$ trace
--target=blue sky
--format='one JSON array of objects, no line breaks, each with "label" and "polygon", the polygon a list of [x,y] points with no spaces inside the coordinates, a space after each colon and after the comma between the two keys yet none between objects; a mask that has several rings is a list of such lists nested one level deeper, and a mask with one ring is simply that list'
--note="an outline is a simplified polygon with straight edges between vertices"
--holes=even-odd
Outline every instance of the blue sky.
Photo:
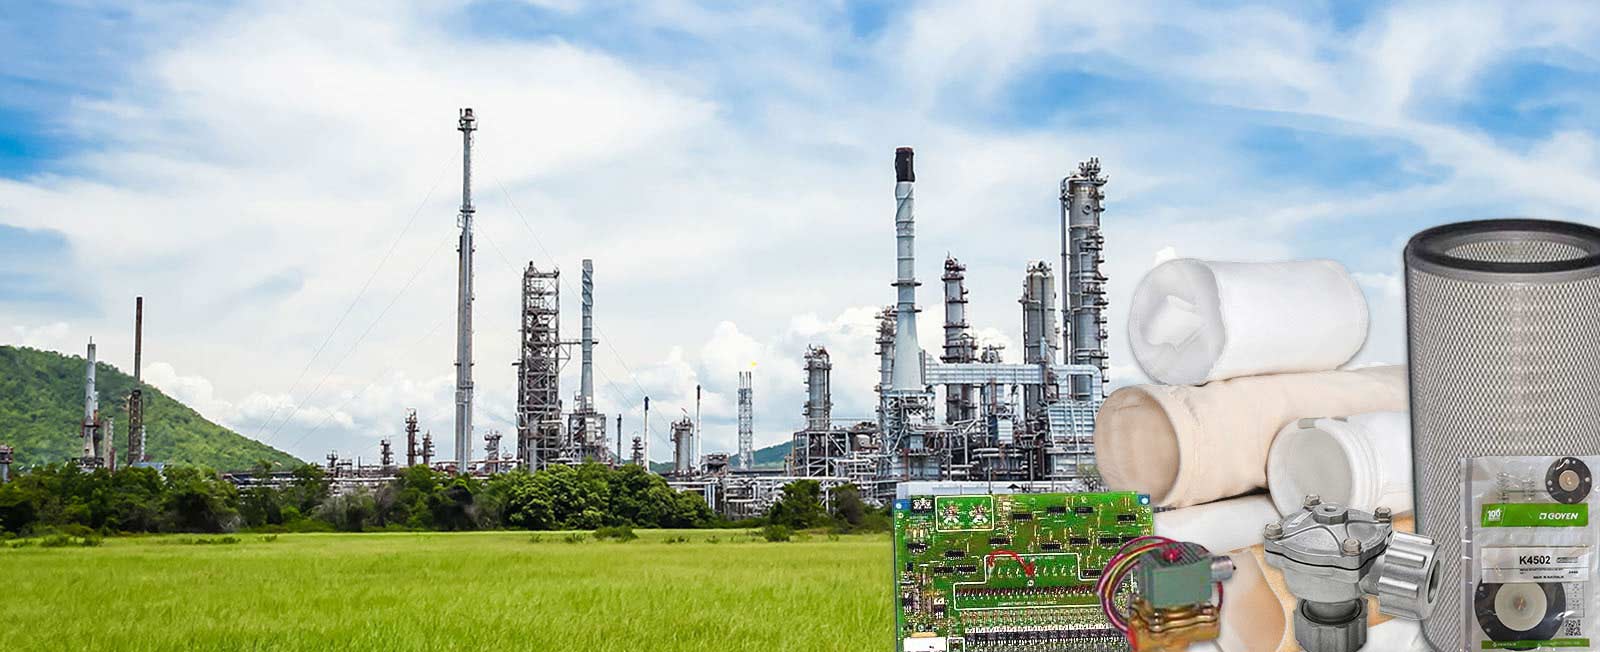
[{"label": "blue sky", "polygon": [[[417,3],[114,3],[79,0],[0,15],[0,341],[78,353],[91,335],[111,363],[128,366],[132,296],[148,297],[147,377],[212,418],[311,460],[331,449],[368,456],[414,406],[430,428],[449,431],[454,218],[459,179],[455,108],[474,105],[480,115],[477,370],[481,427],[511,431],[517,280],[527,262],[575,271],[584,256],[597,260],[600,407],[639,429],[641,395],[653,396],[655,451],[666,451],[663,416],[691,409],[694,385],[706,386],[708,451],[733,445],[735,372],[755,368],[759,444],[780,442],[800,421],[802,351],[813,342],[834,351],[839,416],[871,416],[871,313],[892,298],[892,148],[919,149],[919,275],[930,282],[946,252],[968,262],[974,322],[991,342],[1015,342],[1017,289],[1027,260],[1056,260],[1055,184],[1081,160],[1098,155],[1111,179],[1106,213],[1115,383],[1140,382],[1121,340],[1121,307],[1144,270],[1171,255],[1256,260],[1327,256],[1347,264],[1367,288],[1375,320],[1365,362],[1402,358],[1398,251],[1410,234],[1433,223],[1518,214],[1600,223],[1600,9],[1589,3],[1121,3],[1078,12],[1043,3],[807,3],[731,8],[722,3],[586,3],[567,0]],[[576,278],[567,277],[565,305],[577,308]]]}]

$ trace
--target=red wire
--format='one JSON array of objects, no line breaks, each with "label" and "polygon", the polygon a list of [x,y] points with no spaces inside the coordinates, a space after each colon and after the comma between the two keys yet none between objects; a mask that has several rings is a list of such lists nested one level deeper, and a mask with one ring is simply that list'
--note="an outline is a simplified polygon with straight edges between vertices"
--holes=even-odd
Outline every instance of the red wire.
[{"label": "red wire", "polygon": [[998,549],[990,552],[986,557],[986,563],[993,566],[995,555],[1006,555],[1016,560],[1022,567],[1025,573],[1029,577],[1035,577],[1035,569],[1034,564],[1027,562],[1016,552],[1006,549]]}]

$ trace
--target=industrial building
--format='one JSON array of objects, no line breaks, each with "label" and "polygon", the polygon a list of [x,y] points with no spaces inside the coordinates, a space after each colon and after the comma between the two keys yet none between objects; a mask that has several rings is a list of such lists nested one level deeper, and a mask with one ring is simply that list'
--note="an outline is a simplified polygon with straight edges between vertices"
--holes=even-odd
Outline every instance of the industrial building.
[{"label": "industrial building", "polygon": [[[918,346],[914,215],[915,175],[912,150],[904,147],[896,152],[896,303],[882,311],[876,344],[879,358],[878,423],[832,424],[828,351],[814,346],[804,358],[808,391],[805,428],[796,432],[788,467],[798,477],[843,477],[880,501],[891,498],[895,483],[914,480],[1051,481],[1087,489],[1099,484],[1092,463],[1094,417],[1104,397],[1102,382],[1105,366],[1103,242],[1099,227],[1105,180],[1095,159],[1083,163],[1061,183],[1062,266],[1066,272],[1060,295],[1062,322],[1058,327],[1057,278],[1047,262],[1027,263],[1020,300],[1022,316],[1022,363],[1001,363],[999,347],[979,346],[967,318],[966,266],[949,256],[943,266],[944,337],[942,354],[935,362]],[[937,392],[943,391],[943,418],[936,415]]]},{"label": "industrial building", "polygon": [[[1106,367],[1105,299],[1100,219],[1106,181],[1095,158],[1084,162],[1060,184],[1061,262],[1020,261],[1020,361],[1005,363],[1000,346],[978,340],[969,321],[967,267],[951,255],[942,264],[943,345],[936,357],[918,345],[918,281],[915,245],[915,169],[912,149],[900,147],[895,156],[895,301],[881,312],[875,340],[879,373],[876,420],[835,420],[831,355],[823,346],[808,347],[802,363],[807,396],[784,466],[757,468],[754,457],[753,375],[739,373],[737,452],[704,454],[698,386],[695,410],[669,422],[670,466],[663,475],[671,486],[703,496],[718,512],[735,519],[764,513],[788,482],[812,478],[826,489],[855,484],[868,500],[891,500],[897,483],[908,481],[1046,482],[1087,491],[1098,486],[1092,439],[1095,415],[1104,398],[1103,379]],[[579,338],[561,338],[560,270],[528,264],[522,275],[517,355],[515,452],[502,453],[499,432],[485,433],[483,455],[475,458],[471,447],[473,387],[472,148],[476,122],[472,109],[462,109],[457,122],[463,145],[463,193],[459,214],[455,458],[436,460],[431,435],[421,431],[414,410],[405,416],[406,463],[460,473],[489,474],[520,466],[534,470],[588,462],[647,465],[650,459],[650,399],[644,397],[642,435],[625,442],[619,414],[613,441],[607,417],[597,410],[593,380],[595,271],[593,260],[582,260]],[[327,470],[337,489],[380,483],[397,472],[394,452],[385,438],[377,465],[329,454]],[[581,380],[570,405],[563,405],[559,374],[577,348]],[[84,413],[85,457],[96,450],[100,428],[92,401]]]}]

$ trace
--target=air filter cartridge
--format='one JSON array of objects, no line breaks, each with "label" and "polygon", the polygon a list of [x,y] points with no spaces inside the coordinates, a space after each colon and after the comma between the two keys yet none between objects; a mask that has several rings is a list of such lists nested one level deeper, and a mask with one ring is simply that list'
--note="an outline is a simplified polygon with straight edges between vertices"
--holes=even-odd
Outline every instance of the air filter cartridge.
[{"label": "air filter cartridge", "polygon": [[[1446,561],[1440,581],[1444,587],[1461,586],[1462,459],[1483,456],[1600,454],[1600,229],[1571,223],[1518,219],[1455,223],[1423,231],[1410,240],[1405,252],[1413,450],[1418,531],[1440,543],[1439,558]],[[1427,640],[1438,651],[1462,650],[1465,595],[1452,589],[1440,591],[1439,605],[1423,626]]]}]

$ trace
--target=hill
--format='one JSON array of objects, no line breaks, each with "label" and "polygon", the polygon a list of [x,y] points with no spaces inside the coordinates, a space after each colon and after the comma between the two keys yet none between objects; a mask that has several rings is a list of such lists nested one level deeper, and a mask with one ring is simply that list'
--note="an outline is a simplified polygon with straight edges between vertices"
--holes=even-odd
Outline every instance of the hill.
[{"label": "hill", "polygon": [[[785,458],[792,448],[792,441],[787,441],[779,444],[755,450],[752,454],[755,467],[759,469],[765,469],[782,468],[785,463]],[[653,462],[649,465],[651,470],[658,473],[665,473],[671,471],[673,467],[672,462]]]},{"label": "hill", "polygon": [[[78,433],[83,409],[85,358],[22,347],[0,346],[0,442],[15,447],[16,464],[20,467],[77,458],[82,448]],[[300,464],[298,459],[211,422],[188,407],[147,384],[145,414],[148,454],[153,461],[225,469],[244,469],[263,459],[280,464]],[[97,363],[97,390],[102,414],[115,418],[113,439],[119,461],[126,458],[126,397],[134,385],[132,377],[103,362]]]}]

